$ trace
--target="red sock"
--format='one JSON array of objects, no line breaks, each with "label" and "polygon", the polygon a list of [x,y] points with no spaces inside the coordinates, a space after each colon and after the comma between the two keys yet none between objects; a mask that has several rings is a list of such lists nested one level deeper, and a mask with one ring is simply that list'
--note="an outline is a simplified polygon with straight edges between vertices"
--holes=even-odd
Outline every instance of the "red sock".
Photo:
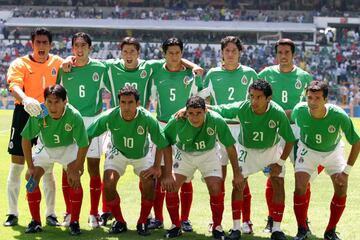
[{"label": "red sock", "polygon": [[311,188],[310,181],[307,186],[306,195],[305,193],[306,197],[306,213],[308,212],[309,204],[310,204],[311,192]]},{"label": "red sock", "polygon": [[73,188],[71,187],[69,191],[71,206],[71,218],[70,223],[74,222],[75,221],[79,222],[79,217],[81,209],[82,202],[83,196],[83,190],[81,186],[77,188]]},{"label": "red sock", "polygon": [[294,196],[293,200],[294,206],[293,205],[295,215],[297,220],[298,227],[303,227],[301,228],[307,229],[306,218],[307,220],[307,205],[308,207],[307,200],[307,194],[301,195],[296,195],[294,192]]},{"label": "red sock", "polygon": [[70,185],[68,183],[67,179],[67,175],[66,171],[63,170],[62,175],[62,187],[63,195],[66,207],[66,213],[69,214],[71,210],[70,195],[69,196]]},{"label": "red sock", "polygon": [[210,198],[210,203],[212,214],[213,224],[213,228],[214,230],[217,226],[221,225],[224,208],[224,199],[221,192],[216,195],[211,195]]},{"label": "red sock", "polygon": [[224,197],[225,197],[225,181],[223,180],[221,184],[221,191]]},{"label": "red sock", "polygon": [[98,216],[98,209],[101,193],[101,180],[100,176],[92,176],[94,177],[90,177],[90,194],[91,206],[90,215]]},{"label": "red sock", "polygon": [[328,225],[326,229],[326,231],[331,230],[336,228],[337,223],[338,223],[343,212],[345,208],[346,202],[346,196],[342,197],[339,197],[334,195],[331,202],[330,209],[330,217]]},{"label": "red sock", "polygon": [[41,193],[39,187],[37,186],[32,193],[28,192],[27,193],[27,197],[28,203],[32,218],[33,219],[38,222],[41,223],[40,210]]},{"label": "red sock", "polygon": [[169,213],[172,223],[173,224],[177,226],[175,227],[180,227],[179,207],[179,199],[178,192],[166,192],[166,203],[167,209]]},{"label": "red sock", "polygon": [[242,220],[243,222],[247,222],[250,221],[251,207],[251,196],[252,198],[250,191],[249,186],[247,181],[243,192],[243,201],[242,214],[243,218]]},{"label": "red sock", "polygon": [[157,179],[156,184],[155,192],[154,207],[153,205],[154,210],[155,218],[160,221],[162,222],[164,221],[163,216],[163,207],[165,196],[165,191],[162,190],[161,183],[159,179]]},{"label": "red sock", "polygon": [[186,182],[182,185],[180,193],[181,211],[181,221],[186,221],[188,220],[192,202],[193,198],[193,191],[192,182]]},{"label": "red sock", "polygon": [[141,200],[141,205],[140,216],[137,223],[140,224],[146,223],[152,207],[154,202],[143,198]]},{"label": "red sock", "polygon": [[274,222],[281,222],[282,220],[284,210],[285,206],[285,204],[283,203],[276,203],[272,202],[272,207],[273,211],[271,217],[272,217]]},{"label": "red sock", "polygon": [[240,220],[241,218],[241,213],[243,206],[243,201],[241,200],[236,200],[232,201],[232,219],[235,220]]},{"label": "red sock", "polygon": [[272,184],[270,178],[271,177],[269,177],[266,184],[266,193],[265,191],[267,205],[268,207],[268,216],[271,216],[273,210],[272,209],[272,205],[273,189]]},{"label": "red sock", "polygon": [[320,165],[319,165],[317,169],[318,170],[318,174],[319,174],[324,170],[324,166]]},{"label": "red sock", "polygon": [[142,182],[140,180],[138,186],[141,193],[143,192]]},{"label": "red sock", "polygon": [[125,223],[125,221],[122,214],[120,206],[120,197],[117,195],[115,199],[108,201],[107,202],[107,206],[110,210],[117,222]]},{"label": "red sock", "polygon": [[109,208],[107,205],[107,200],[105,198],[104,189],[104,185],[102,181],[101,188],[102,204],[102,211],[103,213],[107,212],[111,212],[110,206]]}]

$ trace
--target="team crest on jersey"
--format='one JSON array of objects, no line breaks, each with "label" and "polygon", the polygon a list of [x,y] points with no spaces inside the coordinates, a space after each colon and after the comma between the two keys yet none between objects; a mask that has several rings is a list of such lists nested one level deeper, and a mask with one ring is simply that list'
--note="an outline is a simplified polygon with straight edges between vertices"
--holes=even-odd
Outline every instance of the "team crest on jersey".
[{"label": "team crest on jersey", "polygon": [[336,130],[336,128],[332,125],[331,124],[328,128],[328,132],[330,133],[334,133]]},{"label": "team crest on jersey", "polygon": [[72,130],[72,126],[70,124],[66,123],[65,126],[65,131],[70,132]]},{"label": "team crest on jersey", "polygon": [[208,136],[209,134],[210,136],[214,135],[215,132],[214,129],[213,129],[209,127],[207,129]]},{"label": "team crest on jersey", "polygon": [[272,120],[270,120],[268,124],[269,128],[273,128],[272,129],[276,127],[276,123]]},{"label": "team crest on jersey", "polygon": [[96,72],[94,72],[92,77],[93,81],[97,82],[97,80],[98,82],[100,78],[98,73]]},{"label": "team crest on jersey", "polygon": [[189,76],[185,76],[183,80],[184,85],[187,86],[189,85],[190,81],[190,77]]},{"label": "team crest on jersey", "polygon": [[57,72],[54,66],[51,71],[51,75],[54,76],[58,75],[57,74]]},{"label": "team crest on jersey", "polygon": [[298,79],[297,79],[295,84],[295,88],[297,89],[301,89],[302,88],[302,84],[300,80]]},{"label": "team crest on jersey", "polygon": [[144,133],[145,132],[143,127],[142,126],[138,126],[137,131],[137,132],[139,135],[143,135]]},{"label": "team crest on jersey", "polygon": [[147,74],[146,70],[142,70],[141,74],[140,72],[140,77],[143,78],[144,78],[148,75]]},{"label": "team crest on jersey", "polygon": [[243,76],[242,80],[241,78],[241,82],[243,85],[247,85],[248,83],[248,78],[247,80],[246,76]]}]

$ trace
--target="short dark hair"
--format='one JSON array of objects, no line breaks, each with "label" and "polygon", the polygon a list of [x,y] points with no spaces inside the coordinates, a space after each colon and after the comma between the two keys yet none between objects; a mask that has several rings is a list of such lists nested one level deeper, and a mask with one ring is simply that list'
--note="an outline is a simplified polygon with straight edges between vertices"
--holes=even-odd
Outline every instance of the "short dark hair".
[{"label": "short dark hair", "polygon": [[92,45],[92,41],[90,35],[84,32],[77,32],[79,33],[75,33],[72,37],[72,46],[74,46],[74,44],[77,38],[83,38],[84,40],[89,46],[90,48]]},{"label": "short dark hair", "polygon": [[248,90],[250,94],[250,89],[262,91],[266,97],[272,96],[272,88],[269,82],[266,81],[262,79],[257,79],[257,80],[250,84],[250,85]]},{"label": "short dark hair", "polygon": [[224,37],[221,41],[221,50],[222,50],[230,43],[234,43],[237,47],[239,51],[242,51],[243,50],[243,46],[241,41],[238,37],[234,36],[228,36]]},{"label": "short dark hair", "polygon": [[186,109],[193,108],[200,108],[204,110],[205,110],[205,100],[202,98],[198,96],[193,96],[189,98],[186,103]]},{"label": "short dark hair", "polygon": [[170,46],[179,46],[179,47],[182,53],[183,51],[183,43],[179,38],[174,37],[170,38],[169,38],[163,42],[162,47],[162,49],[165,55],[167,51]]},{"label": "short dark hair", "polygon": [[44,99],[46,100],[48,96],[53,95],[54,95],[58,98],[62,99],[64,102],[67,98],[67,94],[66,89],[62,86],[58,84],[54,84],[56,85],[51,85],[45,88],[44,91]]},{"label": "short dark hair", "polygon": [[52,43],[52,34],[47,28],[41,27],[42,28],[37,28],[31,32],[31,41],[34,42],[35,38],[35,36],[42,35],[44,35],[48,37],[49,43]]},{"label": "short dark hair", "polygon": [[325,81],[321,81],[315,80],[317,81],[312,81],[306,89],[306,93],[307,95],[308,91],[315,92],[322,91],[324,99],[328,97],[328,85]]},{"label": "short dark hair", "polygon": [[120,97],[123,96],[129,96],[133,95],[135,98],[136,102],[138,102],[140,98],[140,95],[138,91],[134,86],[130,85],[126,85],[121,89],[119,90],[118,97],[118,98],[120,102]]},{"label": "short dark hair", "polygon": [[283,38],[283,39],[278,40],[275,45],[275,51],[277,54],[277,49],[279,45],[289,45],[291,48],[292,54],[296,53],[295,52],[295,44],[292,40],[287,38]]},{"label": "short dark hair", "polygon": [[122,50],[125,44],[126,45],[134,45],[137,51],[139,51],[141,47],[140,43],[139,42],[136,38],[132,37],[126,37],[121,41],[120,45],[120,49]]}]

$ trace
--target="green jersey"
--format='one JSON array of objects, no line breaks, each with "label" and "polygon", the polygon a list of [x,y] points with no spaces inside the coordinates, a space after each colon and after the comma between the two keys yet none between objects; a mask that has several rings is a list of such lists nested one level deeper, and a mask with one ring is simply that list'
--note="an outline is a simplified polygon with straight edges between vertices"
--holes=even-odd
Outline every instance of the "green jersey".
[{"label": "green jersey", "polygon": [[266,68],[259,73],[258,77],[267,81],[272,85],[273,92],[272,96],[272,100],[278,104],[285,110],[292,110],[298,102],[299,103],[304,98],[304,94],[305,90],[308,85],[312,80],[312,76],[308,73],[298,67],[294,66],[294,68],[291,72],[287,73],[280,72],[279,65],[275,65]]},{"label": "green jersey", "polygon": [[217,140],[218,140],[226,147],[228,147],[235,144],[235,140],[232,136],[230,130],[225,121],[220,115],[210,110],[206,114],[204,124],[200,127],[193,127],[188,119],[175,119],[173,116],[168,123],[165,128],[165,134],[170,144],[175,145],[180,149],[187,152],[196,152],[207,151],[213,149]]},{"label": "green jersey", "polygon": [[136,69],[130,70],[125,67],[124,59],[110,59],[105,62],[108,68],[109,82],[107,88],[110,89],[111,95],[111,106],[113,107],[119,105],[118,92],[126,85],[131,85],[135,87],[139,92],[140,96],[140,102],[142,107],[146,107],[151,93],[151,89],[150,78],[153,73],[156,69],[160,68],[164,60],[151,60],[147,61],[143,60],[139,60],[138,66]]},{"label": "green jersey", "polygon": [[80,147],[85,147],[89,145],[88,139],[85,126],[82,117],[79,112],[79,111],[69,104],[67,104],[64,111],[63,116],[59,119],[52,119],[49,114],[43,119],[39,119],[35,117],[30,117],[28,121],[21,134],[23,138],[30,140],[38,136],[40,137],[41,141],[45,147],[52,148],[56,147],[67,146],[76,143]]},{"label": "green jersey", "polygon": [[348,142],[352,145],[359,141],[359,136],[355,131],[353,123],[344,110],[337,106],[332,104],[326,104],[327,113],[323,118],[319,119],[312,117],[307,103],[303,102],[296,105],[292,113],[292,119],[300,129],[300,140],[308,147],[314,150],[322,152],[329,152],[335,149],[341,138],[341,129],[343,132]]},{"label": "green jersey", "polygon": [[101,112],[103,103],[102,98],[102,92],[108,79],[105,65],[99,61],[93,59],[89,59],[89,62],[85,66],[79,67],[73,67],[70,73],[65,73],[62,68],[59,71],[57,78],[57,83],[62,84],[67,91],[68,99],[69,103],[73,105],[77,109],[78,109],[82,116],[91,117],[96,115]]},{"label": "green jersey", "polygon": [[240,133],[238,139],[239,143],[247,148],[261,149],[270,148],[279,142],[280,136],[287,142],[295,142],[295,138],[291,129],[289,121],[283,109],[279,105],[272,101],[268,104],[268,108],[264,114],[259,115],[253,112],[249,99],[245,101],[237,102],[230,104],[215,106],[211,106],[211,108],[225,118],[237,118],[240,122]]},{"label": "green jersey", "polygon": [[165,64],[163,64],[162,68],[155,73],[152,78],[153,93],[153,97],[157,99],[157,119],[164,122],[168,122],[171,116],[180,109],[184,107],[188,98],[195,94],[202,89],[202,78],[199,76],[194,76],[191,69],[184,69],[180,71],[175,72],[171,72],[165,69]]},{"label": "green jersey", "polygon": [[161,149],[169,145],[165,137],[163,130],[156,119],[145,109],[141,107],[138,107],[136,115],[134,119],[130,121],[124,120],[121,115],[121,111],[119,107],[115,107],[102,113],[96,121],[90,125],[87,131],[90,139],[100,135],[110,129],[112,143],[127,159],[139,159],[145,157],[149,150],[149,133],[151,138],[151,139],[159,149]]}]

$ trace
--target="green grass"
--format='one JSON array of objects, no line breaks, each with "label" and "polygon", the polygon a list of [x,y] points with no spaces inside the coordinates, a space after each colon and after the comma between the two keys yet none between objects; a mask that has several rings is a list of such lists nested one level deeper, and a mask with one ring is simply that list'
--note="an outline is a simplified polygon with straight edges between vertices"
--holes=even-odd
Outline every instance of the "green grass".
[{"label": "green grass", "polygon": [[[90,205],[88,187],[89,179],[86,173],[82,179],[84,190],[84,199],[80,219],[80,225],[83,231],[82,235],[75,239],[140,239],[135,230],[136,221],[140,210],[138,180],[130,167],[120,180],[118,187],[122,202],[121,206],[130,231],[116,236],[110,236],[107,232],[107,227],[91,230],[87,225],[87,219]],[[309,218],[311,222],[311,229],[314,235],[311,239],[322,239],[324,230],[327,224],[329,216],[329,206],[333,193],[331,181],[327,175],[322,173],[312,185],[312,197],[309,212]],[[26,201],[24,171],[21,177],[22,181],[22,187],[19,199],[19,226],[13,228],[0,226],[1,232],[0,239],[63,239],[69,236],[66,228],[43,227],[44,232],[34,235],[24,234],[24,230],[31,218]],[[360,192],[357,185],[360,181],[360,167],[354,166],[349,179],[349,184],[347,206],[337,229],[341,234],[342,239],[360,239],[359,227],[360,209],[357,205],[360,201]],[[190,215],[194,228],[194,233],[186,233],[178,239],[211,239],[211,235],[206,231],[210,216],[209,200],[205,185],[201,180],[200,175],[196,174],[194,178],[194,200]],[[262,233],[267,212],[264,196],[266,177],[259,173],[249,178],[252,195],[252,220],[254,224],[254,235],[243,236],[243,239],[267,239],[269,235]],[[0,222],[4,222],[7,208],[6,185],[10,159],[7,149],[12,112],[8,110],[0,110],[0,157],[2,164],[0,171],[0,207]],[[287,162],[286,185],[286,205],[282,228],[289,238],[295,235],[297,230],[295,217],[292,208],[292,200],[294,181],[292,166]],[[61,190],[61,166],[56,163],[55,171],[57,182],[57,200],[56,211],[61,220],[65,208]],[[224,229],[228,231],[232,226],[230,198],[231,180],[229,175],[227,182],[227,190],[223,220]],[[163,239],[164,230],[156,230],[146,240]],[[165,227],[169,227],[170,223],[166,209],[164,207]],[[41,205],[43,223],[45,222],[44,209],[45,204],[44,198]],[[357,128],[360,129],[360,119],[353,119]],[[350,149],[347,144],[347,154]]]}]

